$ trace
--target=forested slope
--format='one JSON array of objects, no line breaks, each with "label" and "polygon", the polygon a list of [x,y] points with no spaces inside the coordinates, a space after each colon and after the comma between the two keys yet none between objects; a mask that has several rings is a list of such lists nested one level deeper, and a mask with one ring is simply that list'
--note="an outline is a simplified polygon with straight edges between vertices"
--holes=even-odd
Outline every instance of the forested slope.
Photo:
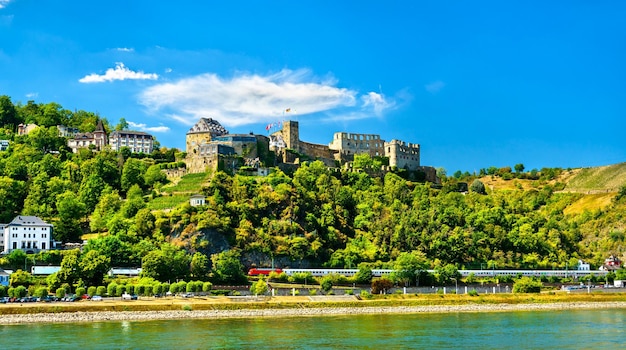
[{"label": "forested slope", "polygon": [[[185,176],[175,184],[170,184],[162,169],[180,166],[181,154],[163,147],[150,155],[133,155],[123,152],[95,152],[85,150],[73,155],[65,146],[66,139],[58,136],[53,125],[43,125],[30,135],[15,135],[15,124],[30,119],[38,121],[56,110],[71,122],[77,114],[30,103],[25,106],[15,106],[11,122],[1,125],[3,138],[11,140],[9,150],[0,153],[0,222],[9,222],[16,215],[35,215],[54,224],[54,238],[64,242],[80,242],[85,233],[91,238],[82,251],[70,260],[94,270],[90,262],[101,261],[100,272],[107,266],[143,266],[145,275],[162,280],[190,277],[222,276],[215,269],[222,259],[239,259],[246,264],[269,265],[272,259],[279,266],[354,267],[364,262],[377,266],[388,266],[404,251],[425,259],[431,268],[452,264],[460,268],[556,268],[574,265],[578,259],[589,260],[596,268],[611,254],[622,257],[625,239],[626,183],[608,179],[624,179],[625,167],[620,164],[610,171],[585,169],[576,176],[558,177],[568,171],[557,169],[523,172],[523,166],[514,175],[509,168],[481,177],[466,173],[463,178],[442,176],[442,186],[406,181],[402,172],[386,174],[383,178],[370,176],[364,172],[346,172],[327,168],[320,162],[305,163],[291,175],[276,169],[266,178],[219,172]],[[566,191],[570,188],[611,186],[603,206],[571,210],[573,206],[591,194]],[[59,264],[66,253],[47,252],[35,257],[38,263]],[[185,196],[195,192],[205,193],[206,206],[190,207]],[[471,184],[469,193],[459,193],[459,179]],[[89,118],[73,125],[89,125],[100,117],[87,113]],[[489,178],[507,186],[483,185]],[[12,260],[3,259],[0,264],[10,265]]]}]

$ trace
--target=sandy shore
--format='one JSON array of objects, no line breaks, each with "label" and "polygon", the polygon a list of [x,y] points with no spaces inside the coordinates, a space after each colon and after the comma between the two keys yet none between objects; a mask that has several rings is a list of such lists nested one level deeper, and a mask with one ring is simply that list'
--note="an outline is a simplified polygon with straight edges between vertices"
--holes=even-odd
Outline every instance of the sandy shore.
[{"label": "sandy shore", "polygon": [[205,310],[179,311],[89,312],[51,313],[18,314],[0,315],[0,324],[41,323],[114,321],[131,320],[135,321],[144,320],[198,319],[236,318],[315,316],[375,314],[438,313],[461,312],[505,312],[576,309],[603,309],[626,308],[626,302],[566,302],[564,303],[529,304],[494,304],[454,305],[395,307],[348,307],[326,308],[274,309]]}]

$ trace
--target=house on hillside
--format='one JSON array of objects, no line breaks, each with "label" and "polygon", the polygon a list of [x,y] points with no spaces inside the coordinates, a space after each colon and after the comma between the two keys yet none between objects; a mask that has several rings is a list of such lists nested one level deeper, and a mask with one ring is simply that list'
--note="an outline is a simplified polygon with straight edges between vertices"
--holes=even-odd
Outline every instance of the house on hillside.
[{"label": "house on hillside", "polygon": [[200,206],[205,205],[205,196],[201,194],[195,194],[190,197],[190,205],[193,206]]},{"label": "house on hillside", "polygon": [[96,151],[102,151],[107,144],[107,135],[101,120],[99,120],[94,131],[85,133],[76,133],[73,138],[67,140],[68,146],[72,151],[74,153],[78,153],[78,149],[85,148],[91,148]]},{"label": "house on hillside", "polygon": [[4,226],[3,235],[3,246],[2,253],[7,254],[16,249],[20,249],[27,253],[31,254],[47,250],[51,248],[53,225],[50,224],[35,216],[20,216],[15,217],[9,224],[0,224],[0,228]]},{"label": "house on hillside", "polygon": [[0,285],[5,286],[9,286],[10,278],[10,274],[1,268],[0,269]]},{"label": "house on hillside", "polygon": [[39,127],[37,124],[32,123],[30,124],[19,124],[18,127],[18,135],[24,135],[28,134],[33,130]]},{"label": "house on hillside", "polygon": [[10,144],[10,141],[8,140],[0,140],[0,151],[6,151],[8,148]]}]

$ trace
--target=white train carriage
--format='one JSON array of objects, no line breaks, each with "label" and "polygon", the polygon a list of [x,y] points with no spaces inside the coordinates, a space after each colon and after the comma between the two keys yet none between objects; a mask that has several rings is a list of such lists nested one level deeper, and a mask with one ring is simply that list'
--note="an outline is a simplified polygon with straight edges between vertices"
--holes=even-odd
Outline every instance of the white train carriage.
[{"label": "white train carriage", "polygon": [[[533,277],[549,277],[554,276],[562,278],[568,277],[575,278],[592,275],[597,276],[603,276],[607,274],[607,271],[599,270],[459,270],[460,275],[465,278],[472,274],[476,277],[483,277],[508,276],[516,277],[520,276]],[[289,276],[299,273],[308,273],[315,277],[321,277],[332,274],[342,275],[346,277],[352,277],[358,273],[359,269],[324,269],[320,268],[308,269],[291,269],[287,268],[282,271]],[[392,274],[394,270],[388,269],[372,269],[372,276],[379,277],[388,276]],[[432,274],[436,270],[426,270]]]}]

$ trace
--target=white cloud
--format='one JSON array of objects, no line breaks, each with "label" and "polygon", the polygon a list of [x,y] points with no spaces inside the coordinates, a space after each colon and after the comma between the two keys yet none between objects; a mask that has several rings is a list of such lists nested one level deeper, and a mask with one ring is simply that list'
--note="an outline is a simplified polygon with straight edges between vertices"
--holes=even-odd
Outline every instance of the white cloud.
[{"label": "white cloud", "polygon": [[165,73],[171,73],[172,72],[172,68],[166,68],[165,71]]},{"label": "white cloud", "polygon": [[34,99],[38,97],[38,93],[37,92],[33,92],[31,93],[27,93],[25,96],[30,99]]},{"label": "white cloud", "polygon": [[158,75],[153,73],[148,74],[141,71],[136,72],[129,69],[122,62],[117,62],[115,68],[108,68],[104,75],[99,75],[94,73],[86,76],[78,80],[83,83],[99,83],[108,81],[121,80],[131,79],[136,80],[154,80],[158,79]]},{"label": "white cloud", "polygon": [[[324,80],[314,77],[309,70],[303,69],[293,71],[286,69],[274,74],[264,75],[243,73],[228,79],[209,73],[169,83],[158,84],[147,89],[140,95],[140,102],[154,111],[163,111],[173,119],[190,126],[202,117],[218,118],[225,126],[237,126],[261,122],[274,121],[287,108],[297,109],[299,116],[316,113],[363,107],[356,105],[357,91],[336,87],[336,81],[330,77]],[[369,109],[380,105],[380,101],[374,102],[370,96],[363,100]]]},{"label": "white cloud", "polygon": [[129,126],[133,129],[141,131],[160,133],[165,132],[169,132],[170,128],[166,126],[161,126],[149,127],[144,123],[137,123],[130,121],[128,121]]},{"label": "white cloud", "polygon": [[374,92],[370,92],[367,94],[360,97],[363,101],[363,107],[366,109],[373,109],[375,116],[381,116],[384,111],[394,107],[396,102],[392,101],[388,101],[384,95]]},{"label": "white cloud", "polygon": [[0,9],[4,8],[5,7],[9,4],[12,0],[0,0]]},{"label": "white cloud", "polygon": [[430,93],[435,94],[441,91],[446,85],[443,81],[438,80],[425,85],[426,92],[427,91]]},{"label": "white cloud", "polygon": [[126,52],[134,52],[134,48],[116,48],[117,51]]}]

